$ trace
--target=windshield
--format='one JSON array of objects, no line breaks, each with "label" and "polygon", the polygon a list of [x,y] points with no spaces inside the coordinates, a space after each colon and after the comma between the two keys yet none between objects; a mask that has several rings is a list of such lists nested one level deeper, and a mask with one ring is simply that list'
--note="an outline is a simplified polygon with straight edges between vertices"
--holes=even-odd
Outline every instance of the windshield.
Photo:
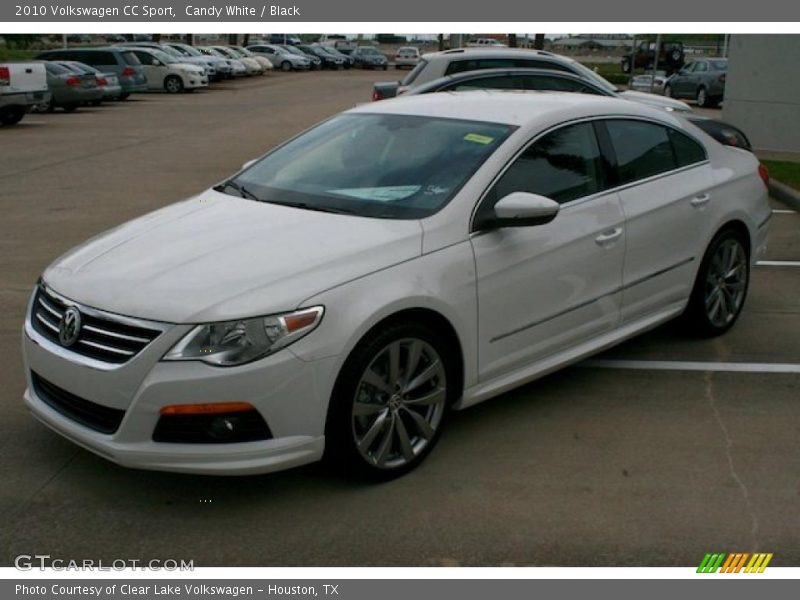
[{"label": "windshield", "polygon": [[376,49],[372,47],[361,47],[359,48],[359,52],[360,54],[369,55],[380,55],[381,53]]},{"label": "windshield", "polygon": [[238,55],[228,48],[222,47],[214,47],[214,50],[218,52],[220,54],[226,57],[231,58],[238,58]]},{"label": "windshield", "polygon": [[161,51],[170,56],[174,57],[179,58],[183,56],[181,52],[172,47],[167,45],[163,45],[159,51]]},{"label": "windshield", "polygon": [[305,54],[300,50],[292,46],[285,45],[281,45],[280,47],[285,50],[293,54],[294,54],[301,56],[305,56]]},{"label": "windshield", "polygon": [[245,48],[238,46],[231,47],[240,54],[249,57],[254,56],[252,52]]},{"label": "windshield", "polygon": [[176,49],[186,55],[193,56],[202,56],[202,53],[196,49],[190,46],[177,46]]},{"label": "windshield", "polygon": [[619,92],[619,89],[604,78],[591,69],[576,61],[571,61],[570,65],[574,70],[578,71],[578,74],[588,79],[603,90],[611,92]]},{"label": "windshield", "polygon": [[175,59],[163,51],[153,49],[148,51],[149,53],[160,61],[165,64],[172,64],[177,62]]},{"label": "windshield", "polygon": [[346,114],[331,119],[278,148],[218,189],[265,202],[298,206],[305,209],[349,213],[370,217],[402,219],[421,218],[433,214],[446,204],[481,165],[506,138],[513,129],[510,125],[418,116],[371,114]]},{"label": "windshield", "polygon": [[719,71],[723,71],[727,70],[727,60],[721,60],[710,60],[709,62],[713,70]]}]

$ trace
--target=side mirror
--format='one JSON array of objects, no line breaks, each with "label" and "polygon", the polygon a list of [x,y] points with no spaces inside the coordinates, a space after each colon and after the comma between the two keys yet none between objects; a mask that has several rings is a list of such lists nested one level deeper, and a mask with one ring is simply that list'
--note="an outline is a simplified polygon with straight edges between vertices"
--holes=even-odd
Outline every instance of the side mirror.
[{"label": "side mirror", "polygon": [[251,159],[253,160],[246,161],[242,166],[241,170],[244,170],[248,168],[254,164],[257,160],[258,159]]},{"label": "side mirror", "polygon": [[497,202],[494,207],[494,219],[492,225],[499,228],[508,227],[520,227],[541,225],[551,222],[557,215],[560,209],[560,205],[550,198],[526,192],[513,192]]}]

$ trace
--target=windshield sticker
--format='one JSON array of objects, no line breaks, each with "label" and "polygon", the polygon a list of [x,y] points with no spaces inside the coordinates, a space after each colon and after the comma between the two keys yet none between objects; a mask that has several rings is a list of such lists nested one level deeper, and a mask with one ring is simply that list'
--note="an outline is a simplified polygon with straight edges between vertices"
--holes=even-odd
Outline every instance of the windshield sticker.
[{"label": "windshield sticker", "polygon": [[488,145],[494,141],[493,137],[488,136],[475,133],[469,133],[464,136],[463,140],[484,145]]},{"label": "windshield sticker", "polygon": [[417,185],[407,185],[405,186],[374,187],[331,190],[328,192],[360,199],[383,202],[387,202],[404,199],[418,192],[421,186]]}]

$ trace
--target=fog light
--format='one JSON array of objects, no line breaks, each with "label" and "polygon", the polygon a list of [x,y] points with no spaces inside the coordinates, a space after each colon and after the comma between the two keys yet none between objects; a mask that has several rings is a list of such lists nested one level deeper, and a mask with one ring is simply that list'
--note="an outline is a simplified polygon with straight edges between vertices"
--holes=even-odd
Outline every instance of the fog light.
[{"label": "fog light", "polygon": [[272,439],[271,431],[260,413],[250,403],[218,403],[213,404],[175,405],[162,408],[160,417],[156,425],[152,439],[157,442],[176,443],[234,443]]}]

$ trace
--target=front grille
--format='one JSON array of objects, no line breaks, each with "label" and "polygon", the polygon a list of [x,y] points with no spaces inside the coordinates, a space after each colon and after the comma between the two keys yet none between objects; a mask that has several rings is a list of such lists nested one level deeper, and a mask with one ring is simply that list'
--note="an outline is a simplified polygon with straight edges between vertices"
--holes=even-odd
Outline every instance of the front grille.
[{"label": "front grille", "polygon": [[63,415],[93,430],[106,434],[112,434],[116,432],[124,416],[125,411],[100,405],[79,397],[43,379],[34,372],[30,372],[34,391],[38,397],[49,406]]},{"label": "front grille", "polygon": [[[135,356],[160,334],[159,330],[132,325],[105,313],[101,317],[98,312],[76,306],[81,314],[81,327],[77,340],[67,348],[80,355],[108,363],[123,364]],[[32,307],[31,322],[34,329],[49,340],[62,346],[59,337],[59,327],[65,311],[70,305],[40,286],[37,291]]]}]

